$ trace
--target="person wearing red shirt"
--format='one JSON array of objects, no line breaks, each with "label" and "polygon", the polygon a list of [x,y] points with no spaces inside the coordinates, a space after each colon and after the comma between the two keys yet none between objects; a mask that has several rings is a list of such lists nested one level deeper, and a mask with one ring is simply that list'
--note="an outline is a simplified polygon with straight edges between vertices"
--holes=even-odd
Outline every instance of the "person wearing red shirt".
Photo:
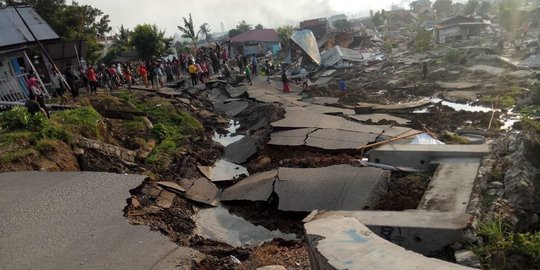
[{"label": "person wearing red shirt", "polygon": [[92,94],[96,94],[97,92],[97,77],[96,73],[90,64],[88,67],[86,71],[86,78],[87,78],[90,89],[90,93]]}]

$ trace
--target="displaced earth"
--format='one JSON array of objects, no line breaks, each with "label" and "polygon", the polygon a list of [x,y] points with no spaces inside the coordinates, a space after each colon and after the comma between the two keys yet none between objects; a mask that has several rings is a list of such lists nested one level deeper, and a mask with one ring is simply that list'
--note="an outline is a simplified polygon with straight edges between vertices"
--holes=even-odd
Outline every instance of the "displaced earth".
[{"label": "displaced earth", "polygon": [[[291,95],[282,93],[279,78],[275,75],[268,84],[262,76],[255,77],[252,85],[244,85],[241,75],[235,73],[232,81],[216,78],[194,87],[180,83],[153,92],[137,86],[131,91],[123,90],[107,95],[88,96],[72,106],[92,107],[97,112],[94,129],[87,130],[73,127],[79,134],[65,143],[60,140],[38,141],[42,148],[32,149],[35,142],[30,137],[20,136],[11,142],[2,142],[1,172],[33,170],[54,171],[88,171],[141,174],[148,177],[133,190],[123,213],[132,225],[149,226],[167,236],[175,243],[198,250],[206,256],[188,262],[192,269],[252,269],[268,265],[281,265],[288,269],[311,269],[302,220],[313,210],[376,210],[399,211],[416,209],[430,182],[434,172],[398,172],[362,171],[371,180],[358,184],[354,179],[373,143],[389,140],[409,145],[416,134],[424,132],[447,144],[480,144],[500,136],[501,128],[512,129],[513,119],[508,108],[484,98],[502,95],[511,86],[516,99],[527,99],[528,92],[522,84],[523,73],[513,73],[509,67],[497,67],[509,74],[503,82],[498,69],[493,69],[480,59],[465,66],[447,63],[433,55],[411,54],[367,66],[345,67],[311,74],[308,91],[293,83]],[[301,193],[306,189],[304,180],[319,183],[324,191],[312,190],[316,197]],[[426,80],[421,78],[420,62],[430,59],[430,71]],[[433,256],[451,261],[456,261],[450,248]],[[59,111],[52,119],[58,123],[68,124],[70,118]],[[339,92],[338,82],[346,79],[349,89],[346,96]],[[365,200],[358,199],[366,189],[378,195]],[[337,175],[336,179],[330,186],[318,181]],[[342,185],[356,193],[336,191]],[[339,204],[325,198],[344,198]]]}]

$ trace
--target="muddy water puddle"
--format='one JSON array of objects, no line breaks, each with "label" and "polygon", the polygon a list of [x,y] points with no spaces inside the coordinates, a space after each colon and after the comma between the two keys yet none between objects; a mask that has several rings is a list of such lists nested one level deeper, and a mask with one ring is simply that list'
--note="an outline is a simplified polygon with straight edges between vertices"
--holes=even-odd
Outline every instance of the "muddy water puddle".
[{"label": "muddy water puddle", "polygon": [[[243,166],[221,159],[212,166],[208,176],[207,177],[212,181],[224,181],[236,179],[243,175],[249,175],[247,169]],[[227,134],[219,134],[214,131],[214,135],[212,139],[225,147],[242,139],[245,136],[236,133],[237,129],[240,127],[240,123],[238,121],[230,120],[229,125],[227,129]]]},{"label": "muddy water puddle", "polygon": [[440,103],[442,104],[440,105],[446,106],[452,108],[457,111],[476,112],[484,112],[501,111],[498,109],[493,109],[488,107],[476,105],[466,104],[451,102],[438,98],[432,98],[428,100],[433,104],[427,107],[419,109],[413,111],[413,113],[426,113],[428,112],[428,108],[435,106],[435,104]]},{"label": "muddy water puddle", "polygon": [[247,169],[243,166],[221,159],[220,159],[211,167],[208,177],[212,181],[224,181],[233,180],[238,178],[243,175],[249,176]]},{"label": "muddy water puddle", "polygon": [[228,244],[234,247],[251,246],[257,246],[276,238],[280,238],[286,240],[296,240],[297,236],[292,233],[283,233],[278,230],[271,231],[262,226],[254,225],[243,218],[230,213],[228,209],[221,207],[205,209],[199,211],[194,218],[196,225],[195,232],[202,237],[216,241]]}]

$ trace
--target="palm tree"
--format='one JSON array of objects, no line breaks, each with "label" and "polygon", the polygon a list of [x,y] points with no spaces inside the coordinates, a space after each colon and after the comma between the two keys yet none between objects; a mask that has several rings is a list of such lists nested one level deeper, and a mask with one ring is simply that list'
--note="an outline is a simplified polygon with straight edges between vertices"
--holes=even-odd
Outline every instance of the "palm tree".
[{"label": "palm tree", "polygon": [[210,35],[211,30],[208,23],[203,23],[200,27],[198,33],[205,36],[205,40],[207,41],[211,39],[212,37],[211,33]]},{"label": "palm tree", "polygon": [[188,20],[184,17],[183,16],[184,26],[177,26],[179,30],[183,33],[182,36],[184,38],[188,38],[192,40],[194,46],[196,50],[197,46],[197,42],[199,37],[199,31],[195,33],[192,17],[190,12],[189,15],[189,20]]}]

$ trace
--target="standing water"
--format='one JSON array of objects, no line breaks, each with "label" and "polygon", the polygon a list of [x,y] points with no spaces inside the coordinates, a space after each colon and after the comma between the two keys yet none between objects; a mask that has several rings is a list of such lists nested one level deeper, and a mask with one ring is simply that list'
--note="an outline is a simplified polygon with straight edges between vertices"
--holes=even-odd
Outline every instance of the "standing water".
[{"label": "standing water", "polygon": [[227,129],[228,133],[224,135],[222,135],[214,131],[213,141],[217,142],[226,147],[226,146],[235,142],[243,138],[244,136],[236,133],[237,130],[240,126],[239,122],[233,121],[235,120],[230,120],[229,125]]},{"label": "standing water", "polygon": [[[247,169],[243,166],[227,161],[223,159],[220,159],[213,165],[207,177],[212,181],[223,181],[232,180],[237,178],[242,175],[249,175]],[[225,147],[233,143],[238,141],[245,136],[235,133],[240,126],[239,122],[233,121],[235,120],[230,120],[229,125],[227,129],[228,133],[224,135],[218,134],[216,131],[213,137],[214,141],[219,143]]]},{"label": "standing water", "polygon": [[205,238],[229,244],[234,247],[249,246],[257,246],[262,244],[275,238],[281,238],[287,240],[296,240],[296,234],[284,233],[278,231],[271,231],[261,226],[255,225],[238,216],[232,214],[226,209],[222,207],[199,210],[194,219],[196,224],[195,232],[199,235]]}]

